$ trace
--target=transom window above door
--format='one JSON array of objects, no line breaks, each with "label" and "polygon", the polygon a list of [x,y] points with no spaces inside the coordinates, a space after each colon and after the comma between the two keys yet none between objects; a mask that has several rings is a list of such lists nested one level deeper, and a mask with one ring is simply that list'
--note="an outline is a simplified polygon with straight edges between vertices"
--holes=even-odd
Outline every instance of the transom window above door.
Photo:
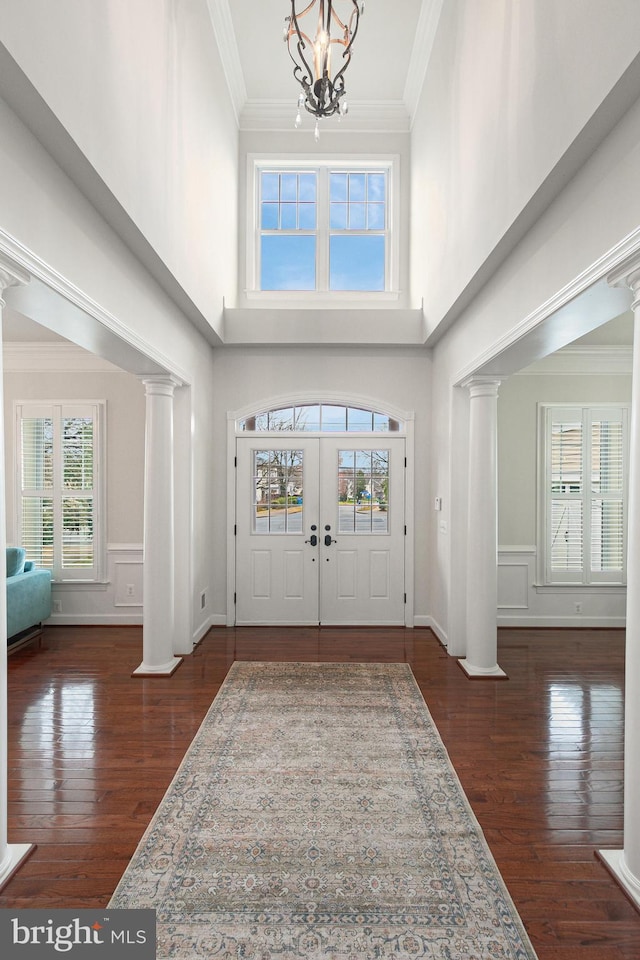
[{"label": "transom window above door", "polygon": [[327,403],[317,403],[287,406],[260,413],[243,419],[238,422],[238,430],[250,432],[288,432],[343,433],[348,432],[369,433],[398,432],[401,428],[400,422],[383,413],[370,409]]},{"label": "transom window above door", "polygon": [[252,191],[248,201],[247,293],[266,298],[297,296],[312,300],[318,296],[375,298],[397,292],[397,227],[394,221],[393,197],[396,162],[393,158],[366,160],[334,161],[302,158],[296,162],[268,161],[254,157],[249,175]]}]

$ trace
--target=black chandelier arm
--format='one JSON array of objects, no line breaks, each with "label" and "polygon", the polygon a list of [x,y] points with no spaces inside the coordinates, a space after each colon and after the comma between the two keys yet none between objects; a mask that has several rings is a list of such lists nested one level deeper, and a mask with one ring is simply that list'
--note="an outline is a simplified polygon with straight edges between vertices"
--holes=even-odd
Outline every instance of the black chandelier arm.
[{"label": "black chandelier arm", "polygon": [[[351,60],[351,49],[358,31],[359,21],[359,15],[358,0],[352,0],[354,6],[349,25],[350,40],[348,44],[345,44],[345,49],[343,55],[345,61],[342,67],[334,77],[334,86],[338,86],[339,82],[344,93],[344,74]],[[355,26],[350,29],[355,17]]]},{"label": "black chandelier arm", "polygon": [[[344,76],[351,59],[351,50],[358,29],[360,13],[360,0],[351,0],[353,9],[350,16],[343,22],[334,8],[333,0],[310,0],[300,13],[296,13],[296,0],[291,0],[291,15],[287,17],[284,38],[287,42],[289,55],[294,66],[293,74],[303,91],[299,98],[299,109],[303,104],[307,111],[318,118],[331,116],[337,112],[347,113],[346,100],[341,110],[340,100],[346,94]],[[314,41],[300,27],[298,21],[313,10],[317,10],[316,35]],[[331,78],[328,54],[331,47],[338,45],[343,48],[340,69]],[[305,53],[310,49],[314,54],[313,69]],[[332,25],[335,32],[342,35],[332,37],[331,32]],[[299,115],[296,124],[300,122]]]},{"label": "black chandelier arm", "polygon": [[308,12],[315,4],[316,0],[311,0],[305,9],[298,14],[295,13],[295,0],[292,0],[292,13],[295,19],[305,16]]},{"label": "black chandelier arm", "polygon": [[301,63],[296,60],[291,51],[290,43],[287,44],[289,54],[294,66],[293,74],[295,79],[304,86],[310,86],[313,80],[313,71],[309,65],[303,51],[306,47],[305,40],[312,46],[310,39],[300,31],[296,22],[294,20],[295,26],[295,31],[298,37],[296,46]]},{"label": "black chandelier arm", "polygon": [[346,29],[346,24],[342,22],[340,18],[336,12],[332,8],[330,15],[337,23],[343,31]]}]

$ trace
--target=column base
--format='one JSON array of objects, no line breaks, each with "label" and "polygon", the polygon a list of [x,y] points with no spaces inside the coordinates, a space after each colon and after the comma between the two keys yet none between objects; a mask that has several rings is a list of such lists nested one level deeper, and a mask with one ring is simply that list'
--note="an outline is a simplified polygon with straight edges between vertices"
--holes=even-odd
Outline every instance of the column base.
[{"label": "column base", "polygon": [[29,856],[33,853],[36,848],[36,844],[10,844],[7,848],[7,855],[0,868],[0,891],[5,886]]},{"label": "column base", "polygon": [[458,664],[469,678],[474,679],[508,679],[507,675],[498,665],[488,668],[477,667],[471,663],[466,659],[458,659]]},{"label": "column base", "polygon": [[174,657],[163,664],[150,666],[143,661],[138,668],[135,669],[131,675],[133,677],[171,676],[184,660],[180,657]]},{"label": "column base", "polygon": [[614,879],[621,887],[636,908],[640,911],[640,880],[633,875],[628,869],[624,860],[624,850],[597,850],[596,855],[602,862]]}]

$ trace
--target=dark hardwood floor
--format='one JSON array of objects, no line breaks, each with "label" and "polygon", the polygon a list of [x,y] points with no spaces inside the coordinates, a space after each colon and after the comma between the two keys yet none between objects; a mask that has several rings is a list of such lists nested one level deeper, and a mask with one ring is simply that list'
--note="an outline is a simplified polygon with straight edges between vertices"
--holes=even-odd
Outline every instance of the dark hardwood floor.
[{"label": "dark hardwood floor", "polygon": [[500,630],[499,661],[510,677],[507,682],[469,680],[428,630],[280,629],[213,629],[171,678],[133,679],[130,675],[141,659],[140,628],[54,628],[46,630],[42,648],[25,648],[9,658],[9,842],[36,842],[38,848],[0,893],[0,907],[88,907],[105,905],[233,660],[409,661],[459,776],[541,960],[638,960],[640,956],[640,916],[593,854],[596,849],[622,846],[623,692],[624,640],[622,631]]}]

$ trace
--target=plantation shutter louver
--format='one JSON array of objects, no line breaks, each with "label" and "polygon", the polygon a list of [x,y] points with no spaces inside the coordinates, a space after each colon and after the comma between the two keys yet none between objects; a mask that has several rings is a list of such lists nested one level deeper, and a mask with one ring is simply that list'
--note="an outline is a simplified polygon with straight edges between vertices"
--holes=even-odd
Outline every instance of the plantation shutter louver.
[{"label": "plantation shutter louver", "polygon": [[627,409],[621,406],[587,407],[556,407],[549,405],[546,409],[546,485],[547,489],[545,549],[546,555],[546,583],[624,583],[626,521],[625,506],[627,438]]},{"label": "plantation shutter louver", "polygon": [[583,566],[583,515],[582,502],[583,480],[583,432],[581,422],[554,422],[551,429],[551,569],[570,571],[581,571]]},{"label": "plantation shutter louver", "polygon": [[52,567],[54,558],[53,553],[53,424],[52,418],[38,417],[29,417],[21,420],[21,471],[22,475],[21,530],[21,545],[25,548],[27,556],[39,567]]},{"label": "plantation shutter louver", "polygon": [[624,559],[624,525],[623,502],[624,472],[623,445],[623,422],[598,420],[592,424],[591,447],[591,484],[592,498],[591,521],[591,571],[622,571]]},{"label": "plantation shutter louver", "polygon": [[28,557],[38,565],[52,570],[54,580],[97,580],[97,467],[96,458],[99,408],[97,404],[24,404],[17,407],[21,483],[18,525],[21,544],[25,547]]}]

